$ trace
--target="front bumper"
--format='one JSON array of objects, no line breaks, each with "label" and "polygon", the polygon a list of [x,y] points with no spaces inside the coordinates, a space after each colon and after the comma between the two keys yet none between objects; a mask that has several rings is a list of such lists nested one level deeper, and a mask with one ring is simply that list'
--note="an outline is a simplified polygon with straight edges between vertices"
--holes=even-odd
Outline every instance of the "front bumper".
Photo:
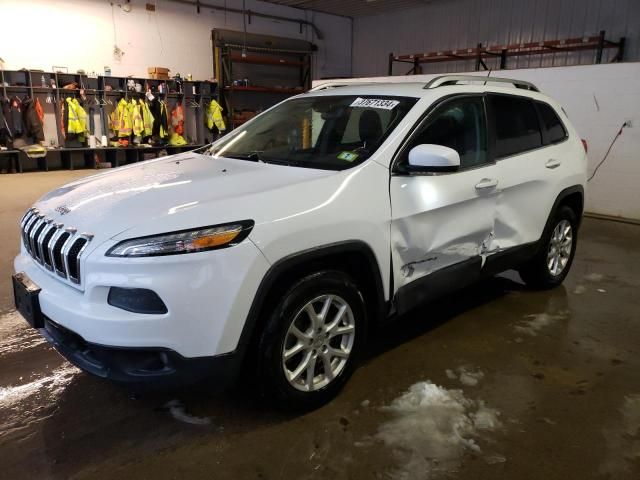
[{"label": "front bumper", "polygon": [[[42,314],[56,324],[76,334],[89,344],[131,349],[165,349],[187,359],[218,356],[236,351],[252,300],[269,264],[254,244],[248,239],[231,248],[181,255],[133,259],[104,257],[104,252],[114,242],[106,242],[83,259],[82,270],[84,274],[80,288],[66,284],[33,260],[23,249],[14,262],[15,272],[24,272],[41,289],[38,298]],[[150,289],[166,304],[167,312],[160,314],[133,313],[108,304],[108,294],[111,287]]]},{"label": "front bumper", "polygon": [[241,366],[241,358],[236,353],[209,357],[186,358],[171,350],[163,348],[130,348],[114,347],[90,343],[77,334],[45,317],[44,326],[40,331],[50,344],[54,346],[58,352],[73,364],[88,373],[119,383],[139,387],[168,388],[177,388],[187,386],[206,379],[213,389],[223,389],[231,385],[239,373]]}]

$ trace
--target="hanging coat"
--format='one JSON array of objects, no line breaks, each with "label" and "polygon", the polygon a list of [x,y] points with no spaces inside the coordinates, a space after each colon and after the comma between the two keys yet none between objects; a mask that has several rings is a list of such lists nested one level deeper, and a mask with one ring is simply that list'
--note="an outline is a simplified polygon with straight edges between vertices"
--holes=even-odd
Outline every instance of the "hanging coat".
[{"label": "hanging coat", "polygon": [[132,131],[135,136],[141,136],[144,130],[144,125],[139,103],[135,100],[132,100],[129,105],[129,108],[131,117]]},{"label": "hanging coat", "polygon": [[25,129],[23,121],[22,108],[22,102],[18,98],[14,98],[11,100],[10,115],[13,128],[13,138],[19,138],[24,135]]},{"label": "hanging coat", "polygon": [[86,112],[77,99],[68,97],[66,100],[66,110],[65,121],[67,122],[66,129],[67,138],[71,135],[77,135],[77,139],[80,143],[85,141],[85,134],[87,130],[86,120],[87,116]]},{"label": "hanging coat", "polygon": [[160,139],[165,139],[168,134],[168,116],[165,102],[160,100],[156,97],[151,103],[150,110],[153,117],[153,124],[152,135]]},{"label": "hanging coat", "polygon": [[132,133],[132,129],[131,114],[130,109],[128,103],[125,99],[121,99],[118,103],[116,111],[116,122],[118,134],[119,138],[129,137]]},{"label": "hanging coat", "polygon": [[12,138],[12,125],[10,122],[10,105],[8,100],[4,98],[0,99],[0,145],[6,146],[8,147],[10,142]]},{"label": "hanging coat", "polygon": [[25,135],[34,139],[35,142],[44,142],[45,139],[42,122],[37,111],[36,104],[31,98],[25,98],[22,102],[23,123],[25,128]]},{"label": "hanging coat", "polygon": [[226,131],[226,127],[222,113],[223,109],[217,101],[212,99],[207,108],[205,118],[206,125],[209,131],[213,132],[214,126],[217,128],[220,133]]},{"label": "hanging coat", "polygon": [[154,118],[149,107],[149,104],[145,101],[141,99],[140,102],[140,107],[142,115],[143,123],[143,136],[148,137],[152,135],[153,131],[154,122]]},{"label": "hanging coat", "polygon": [[184,135],[184,111],[181,103],[177,103],[173,110],[171,112],[171,128],[172,132],[180,135]]}]

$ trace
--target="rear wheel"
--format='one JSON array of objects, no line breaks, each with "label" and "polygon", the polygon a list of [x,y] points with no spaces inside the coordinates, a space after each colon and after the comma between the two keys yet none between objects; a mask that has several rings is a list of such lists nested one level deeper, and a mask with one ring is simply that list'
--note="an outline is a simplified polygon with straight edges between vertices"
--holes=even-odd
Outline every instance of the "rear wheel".
[{"label": "rear wheel", "polygon": [[315,408],[327,402],[337,394],[353,372],[363,342],[366,322],[363,298],[355,283],[345,274],[335,271],[324,271],[307,276],[290,288],[272,312],[267,326],[260,341],[259,354],[262,390],[266,397],[282,407],[301,409]]},{"label": "rear wheel", "polygon": [[532,287],[541,289],[552,288],[560,284],[566,277],[572,264],[577,243],[577,221],[574,211],[565,205],[558,209],[545,230],[543,235],[541,247],[535,257],[522,267],[519,272],[526,284]]}]

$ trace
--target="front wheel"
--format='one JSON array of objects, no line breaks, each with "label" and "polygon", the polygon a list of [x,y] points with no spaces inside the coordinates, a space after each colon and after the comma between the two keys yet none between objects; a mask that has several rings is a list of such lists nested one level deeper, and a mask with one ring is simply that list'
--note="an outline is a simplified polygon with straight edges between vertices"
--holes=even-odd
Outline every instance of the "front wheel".
[{"label": "front wheel", "polygon": [[272,312],[260,342],[259,350],[261,385],[265,397],[275,402],[277,406],[304,410],[314,408],[326,403],[338,393],[353,371],[365,337],[366,317],[363,298],[356,284],[344,273],[333,271],[325,271],[306,276],[290,288]]},{"label": "front wheel", "polygon": [[569,271],[572,264],[577,243],[577,221],[574,211],[567,206],[563,206],[555,213],[543,235],[540,248],[537,254],[518,271],[526,284],[534,288],[545,289],[552,288],[562,283]]}]

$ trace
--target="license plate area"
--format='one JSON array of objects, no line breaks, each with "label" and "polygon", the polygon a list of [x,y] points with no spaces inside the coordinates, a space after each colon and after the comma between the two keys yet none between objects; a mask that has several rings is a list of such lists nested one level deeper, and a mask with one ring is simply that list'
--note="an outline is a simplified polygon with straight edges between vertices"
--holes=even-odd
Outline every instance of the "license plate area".
[{"label": "license plate area", "polygon": [[12,276],[15,306],[18,311],[33,328],[44,328],[44,317],[41,311],[38,296],[41,290],[23,271]]}]

